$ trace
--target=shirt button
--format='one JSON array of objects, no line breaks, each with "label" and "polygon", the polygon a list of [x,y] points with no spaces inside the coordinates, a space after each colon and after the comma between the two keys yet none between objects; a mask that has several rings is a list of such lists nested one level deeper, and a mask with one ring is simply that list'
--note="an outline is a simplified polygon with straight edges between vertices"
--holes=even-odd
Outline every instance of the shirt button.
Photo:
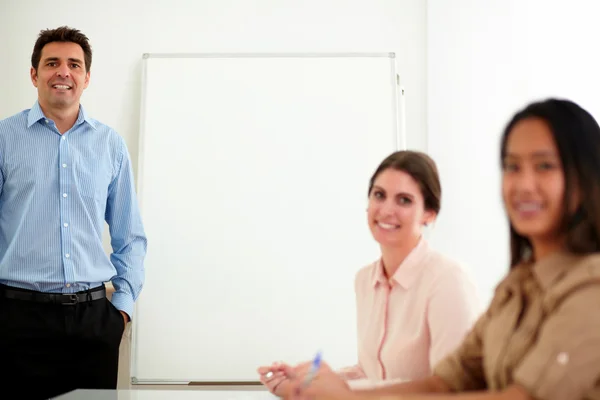
[{"label": "shirt button", "polygon": [[67,288],[71,286],[70,282],[69,284],[68,282],[66,285]]},{"label": "shirt button", "polygon": [[566,365],[569,361],[569,354],[565,352],[558,353],[556,361],[561,365]]},{"label": "shirt button", "polygon": [[63,140],[66,140],[66,137],[64,136],[63,135],[61,139]]},{"label": "shirt button", "polygon": [[63,224],[65,228],[69,226],[69,224],[67,223],[65,223]]},{"label": "shirt button", "polygon": [[62,164],[62,167],[65,168],[67,167],[67,164]]},{"label": "shirt button", "polygon": [[47,124],[50,122],[46,119],[45,122]]},{"label": "shirt button", "polygon": [[67,194],[65,193],[63,193],[63,197],[66,198],[67,196]]},{"label": "shirt button", "polygon": [[68,258],[70,257],[70,254],[67,253],[66,255],[65,253],[65,257]]}]

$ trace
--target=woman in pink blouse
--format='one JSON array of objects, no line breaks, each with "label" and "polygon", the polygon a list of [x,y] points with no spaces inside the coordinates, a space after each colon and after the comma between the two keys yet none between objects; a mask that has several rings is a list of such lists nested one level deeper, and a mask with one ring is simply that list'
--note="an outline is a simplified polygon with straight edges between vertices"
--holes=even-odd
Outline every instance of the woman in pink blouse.
[{"label": "woman in pink blouse", "polygon": [[[357,312],[358,350],[358,364],[337,371],[346,380],[369,385],[416,379],[429,376],[433,365],[457,347],[478,316],[480,307],[475,288],[457,263],[431,249],[422,235],[423,227],[434,222],[440,210],[441,188],[436,165],[430,157],[423,153],[412,151],[400,151],[389,155],[379,166],[369,182],[367,216],[368,224],[374,239],[380,244],[381,256],[377,261],[363,268],[357,273],[355,283]],[[258,368],[261,381],[274,395],[284,396],[289,382],[282,364],[276,363],[271,366]]]}]

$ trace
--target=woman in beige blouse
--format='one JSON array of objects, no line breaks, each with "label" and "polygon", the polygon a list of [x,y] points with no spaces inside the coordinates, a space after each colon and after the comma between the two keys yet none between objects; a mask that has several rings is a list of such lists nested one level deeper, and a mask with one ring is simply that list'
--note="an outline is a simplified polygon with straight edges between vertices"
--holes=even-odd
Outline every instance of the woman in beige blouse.
[{"label": "woman in beige blouse", "polygon": [[529,105],[514,116],[504,132],[501,149],[503,201],[510,221],[511,251],[511,267],[507,276],[498,286],[489,308],[479,319],[458,349],[438,363],[429,378],[373,390],[351,391],[345,383],[324,364],[310,385],[304,389],[303,384],[308,366],[304,363],[286,373],[296,375],[287,398],[344,399],[451,399],[455,400],[512,399],[565,400],[600,399],[600,127],[591,115],[574,103],[563,100],[550,99]]}]

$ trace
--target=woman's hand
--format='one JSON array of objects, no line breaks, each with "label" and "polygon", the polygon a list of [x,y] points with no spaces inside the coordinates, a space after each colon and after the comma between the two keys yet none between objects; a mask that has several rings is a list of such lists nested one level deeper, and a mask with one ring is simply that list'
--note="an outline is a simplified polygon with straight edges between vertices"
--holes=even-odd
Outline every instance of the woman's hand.
[{"label": "woman's hand", "polygon": [[260,382],[273,394],[280,397],[284,397],[288,391],[290,381],[290,377],[293,377],[293,368],[286,364],[281,362],[276,362],[269,366],[262,366],[257,369],[260,378]]},{"label": "woman's hand", "polygon": [[330,368],[326,363],[322,362],[318,371],[307,386],[306,379],[311,367],[312,362],[308,362],[299,365],[293,369],[295,377],[291,379],[288,385],[288,395],[285,399],[294,400],[352,400],[356,395],[350,388],[345,380],[337,373]]}]

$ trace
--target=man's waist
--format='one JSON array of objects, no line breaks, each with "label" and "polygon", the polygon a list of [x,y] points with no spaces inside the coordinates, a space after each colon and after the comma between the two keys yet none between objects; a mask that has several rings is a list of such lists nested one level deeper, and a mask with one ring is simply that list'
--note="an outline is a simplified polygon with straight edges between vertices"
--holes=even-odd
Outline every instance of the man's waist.
[{"label": "man's waist", "polygon": [[0,297],[14,300],[29,301],[41,303],[45,303],[65,305],[74,305],[79,303],[98,300],[106,297],[106,290],[104,284],[85,290],[78,291],[73,293],[66,293],[46,292],[21,288],[3,284],[0,284]]},{"label": "man's waist", "polygon": [[0,283],[8,286],[48,293],[74,293],[95,288],[110,280],[117,275],[116,269],[109,260],[86,260],[79,265],[62,265],[56,262],[50,262],[46,260],[36,263],[25,260],[12,260],[8,258],[0,258]]},{"label": "man's waist", "polygon": [[105,282],[101,281],[92,283],[88,282],[85,283],[81,282],[66,283],[62,282],[30,280],[32,281],[15,280],[8,276],[8,279],[0,279],[0,286],[5,286],[14,289],[24,290],[34,292],[54,294],[72,294],[92,290],[101,287],[103,287]]}]

